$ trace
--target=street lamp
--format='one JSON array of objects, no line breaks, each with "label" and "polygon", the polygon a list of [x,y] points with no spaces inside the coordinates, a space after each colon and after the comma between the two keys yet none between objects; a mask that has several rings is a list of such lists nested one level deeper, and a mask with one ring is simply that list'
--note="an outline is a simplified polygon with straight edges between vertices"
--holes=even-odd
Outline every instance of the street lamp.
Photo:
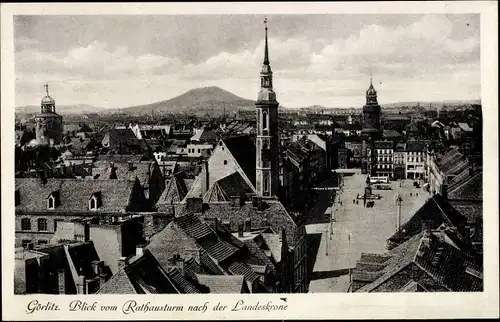
[{"label": "street lamp", "polygon": [[398,197],[396,201],[398,208],[397,218],[397,222],[398,228],[397,226],[398,232],[398,239],[401,240],[401,209],[403,200],[399,194],[398,193]]},{"label": "street lamp", "polygon": [[351,263],[351,256],[352,258],[351,249],[351,234],[349,231],[348,236],[348,242],[349,258],[348,263],[349,267],[349,280],[352,284],[352,280]]}]

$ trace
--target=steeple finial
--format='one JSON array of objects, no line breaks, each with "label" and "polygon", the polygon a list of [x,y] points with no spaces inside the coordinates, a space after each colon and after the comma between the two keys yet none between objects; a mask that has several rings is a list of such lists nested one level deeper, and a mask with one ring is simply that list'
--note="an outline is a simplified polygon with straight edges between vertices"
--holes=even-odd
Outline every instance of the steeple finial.
[{"label": "steeple finial", "polygon": [[372,87],[372,75],[370,72],[370,84]]},{"label": "steeple finial", "polygon": [[266,65],[269,65],[268,45],[268,40],[267,29],[268,31],[267,22],[267,18],[266,16],[264,20],[265,28],[265,51],[264,62],[262,62]]},{"label": "steeple finial", "polygon": [[46,84],[44,85],[46,92],[47,96],[49,96],[48,88],[48,84]]}]

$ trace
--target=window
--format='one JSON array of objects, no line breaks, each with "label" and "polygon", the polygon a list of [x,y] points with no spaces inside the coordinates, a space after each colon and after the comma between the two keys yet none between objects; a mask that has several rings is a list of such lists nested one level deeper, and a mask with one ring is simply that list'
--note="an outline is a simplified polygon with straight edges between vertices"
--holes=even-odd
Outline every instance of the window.
[{"label": "window", "polygon": [[262,114],[262,125],[263,123],[262,127],[263,129],[267,129],[267,114],[268,113],[264,112]]},{"label": "window", "polygon": [[48,244],[48,240],[44,239],[39,239],[38,241],[38,245],[43,245]]},{"label": "window", "polygon": [[227,165],[227,160],[224,160],[223,164],[224,162],[224,165]]},{"label": "window", "polygon": [[89,208],[92,210],[98,209],[97,208],[96,202],[97,203],[95,198],[91,198],[90,201],[90,203]]},{"label": "window", "polygon": [[268,178],[266,178],[268,177],[264,178],[264,192],[268,192],[269,190],[268,185],[269,181],[268,183]]},{"label": "window", "polygon": [[28,218],[23,218],[21,221],[21,228],[23,231],[27,231],[31,230],[31,220]]},{"label": "window", "polygon": [[64,220],[62,219],[54,219],[54,231],[56,231],[58,226],[58,222],[62,222]]},{"label": "window", "polygon": [[41,218],[39,218],[37,224],[38,222],[38,231],[46,231],[48,230],[47,219]]},{"label": "window", "polygon": [[201,152],[199,148],[198,151],[199,154]]},{"label": "window", "polygon": [[55,209],[55,201],[53,197],[51,195],[48,199],[48,209],[51,210]]}]

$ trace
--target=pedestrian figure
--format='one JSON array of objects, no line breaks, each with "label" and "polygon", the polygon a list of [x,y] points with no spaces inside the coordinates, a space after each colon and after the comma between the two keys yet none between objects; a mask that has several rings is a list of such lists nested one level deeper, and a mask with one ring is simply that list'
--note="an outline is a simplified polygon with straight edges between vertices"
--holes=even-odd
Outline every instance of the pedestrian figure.
[{"label": "pedestrian figure", "polygon": [[412,193],[410,193],[410,196],[412,196]]},{"label": "pedestrian figure", "polygon": [[355,199],[353,199],[353,205],[355,203]]},{"label": "pedestrian figure", "polygon": [[418,197],[418,193],[416,193],[417,198]]}]

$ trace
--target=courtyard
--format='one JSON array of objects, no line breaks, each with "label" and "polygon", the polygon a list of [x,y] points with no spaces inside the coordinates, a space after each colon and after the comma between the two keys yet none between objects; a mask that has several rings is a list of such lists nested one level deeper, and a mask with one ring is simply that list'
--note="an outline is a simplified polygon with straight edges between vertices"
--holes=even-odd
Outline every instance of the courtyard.
[{"label": "courtyard", "polygon": [[[396,202],[398,194],[402,197],[401,212],[401,224],[406,221],[427,201],[428,195],[422,188],[415,188],[412,180],[403,180],[395,182],[390,182],[391,190],[373,190],[374,194],[380,195],[382,199],[374,200],[374,206],[369,208],[363,205],[363,200],[359,199],[357,205],[353,200],[364,193],[367,176],[359,173],[344,176],[342,189],[335,194],[336,203],[332,204],[332,191],[320,191],[318,201],[315,208],[309,213],[306,228],[308,234],[310,247],[310,292],[347,292],[350,283],[349,270],[355,266],[362,253],[382,253],[386,251],[386,240],[396,231],[398,208]],[[330,215],[334,219],[330,222]]]}]

